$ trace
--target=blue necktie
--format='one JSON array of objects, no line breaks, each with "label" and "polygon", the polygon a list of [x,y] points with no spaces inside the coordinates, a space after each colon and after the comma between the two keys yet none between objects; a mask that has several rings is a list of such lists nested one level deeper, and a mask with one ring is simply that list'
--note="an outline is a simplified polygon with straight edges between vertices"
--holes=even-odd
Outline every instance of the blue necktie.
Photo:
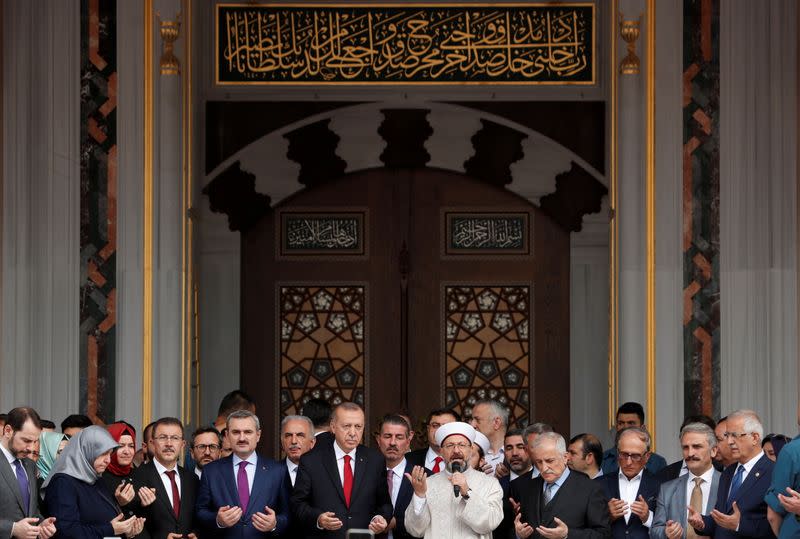
[{"label": "blue necktie", "polygon": [[553,497],[553,489],[555,485],[555,483],[546,483],[545,489],[544,496],[545,505],[549,504],[551,501]]},{"label": "blue necktie", "polygon": [[742,479],[744,471],[744,467],[740,464],[737,469],[732,482],[728,498],[729,505],[733,499],[734,500],[736,494],[740,487],[742,483]]},{"label": "blue necktie", "polygon": [[30,508],[30,501],[29,482],[20,460],[16,459],[14,462],[16,470],[16,475],[22,497],[24,504],[24,511],[27,516]]}]

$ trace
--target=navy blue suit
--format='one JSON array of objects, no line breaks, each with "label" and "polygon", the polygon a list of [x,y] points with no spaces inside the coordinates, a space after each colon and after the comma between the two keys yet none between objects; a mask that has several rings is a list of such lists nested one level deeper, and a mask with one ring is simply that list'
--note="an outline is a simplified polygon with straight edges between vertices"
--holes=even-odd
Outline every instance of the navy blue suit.
[{"label": "navy blue suit", "polygon": [[[409,480],[403,475],[402,480],[396,501],[393,508],[393,516],[396,522],[396,528],[392,531],[394,539],[403,539],[413,537],[406,531],[404,518],[406,510],[412,499],[413,493],[413,488]],[[410,473],[415,465],[407,460],[404,473]]]},{"label": "navy blue suit", "polygon": [[233,455],[208,464],[204,467],[196,503],[196,517],[204,528],[216,531],[216,537],[235,538],[259,538],[268,535],[257,530],[252,523],[252,514],[263,511],[266,505],[276,512],[277,528],[273,533],[279,534],[286,530],[289,524],[289,493],[285,482],[286,466],[259,454],[248,506],[240,521],[230,528],[218,528],[216,521],[218,509],[223,506],[240,506],[236,479],[233,468]]},{"label": "navy blue suit", "polygon": [[115,536],[111,522],[121,511],[101,478],[93,484],[89,484],[68,475],[60,473],[52,477],[45,491],[45,498],[50,516],[56,517],[56,538],[71,539],[98,539]]},{"label": "navy blue suit", "polygon": [[[649,539],[649,530],[636,514],[630,514],[627,524],[624,517],[620,517],[611,523],[611,534],[613,539]],[[644,468],[636,498],[637,500],[641,495],[647,502],[650,511],[655,512],[661,482],[655,476]],[[619,471],[609,475],[603,475],[594,480],[603,486],[603,491],[607,499],[615,498],[620,499],[619,480]]]},{"label": "navy blue suit", "polygon": [[725,469],[720,478],[715,509],[726,514],[732,514],[732,502],[735,500],[741,514],[738,532],[726,529],[717,525],[709,515],[703,517],[705,528],[697,533],[703,535],[710,535],[717,539],[775,538],[767,520],[767,505],[764,499],[766,493],[770,486],[774,463],[764,454],[752,468],[740,486],[734,498],[729,503],[728,498],[730,487],[736,470],[739,464],[735,463]]}]

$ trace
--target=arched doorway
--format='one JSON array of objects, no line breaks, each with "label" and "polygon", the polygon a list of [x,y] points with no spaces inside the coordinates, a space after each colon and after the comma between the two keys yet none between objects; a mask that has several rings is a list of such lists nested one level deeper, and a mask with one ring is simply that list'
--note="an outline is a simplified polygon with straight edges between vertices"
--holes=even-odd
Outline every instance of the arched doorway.
[{"label": "arched doorway", "polygon": [[[402,169],[381,168],[357,172],[305,189],[279,204],[242,236],[242,387],[256,396],[261,416],[277,422],[283,414],[294,413],[309,396],[361,401],[369,422],[405,406],[416,419],[432,408],[447,405],[467,413],[474,399],[489,395],[508,403],[514,423],[525,424],[531,419],[551,421],[559,430],[569,433],[569,233],[527,201],[506,190],[464,175],[430,168]],[[264,440],[264,450],[276,451],[277,439]]]}]

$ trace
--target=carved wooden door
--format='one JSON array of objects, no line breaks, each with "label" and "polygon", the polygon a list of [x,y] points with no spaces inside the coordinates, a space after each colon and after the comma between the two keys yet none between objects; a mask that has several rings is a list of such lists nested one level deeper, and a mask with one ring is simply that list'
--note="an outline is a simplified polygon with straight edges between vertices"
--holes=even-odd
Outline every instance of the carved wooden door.
[{"label": "carved wooden door", "polygon": [[[406,407],[415,418],[422,418],[429,409],[447,404],[468,415],[476,398],[494,397],[508,405],[514,424],[525,425],[534,416],[567,428],[569,415],[569,236],[532,205],[501,188],[457,174],[429,169],[379,169],[356,173],[307,189],[284,203],[242,237],[242,385],[255,396],[269,432],[282,415],[296,413],[310,396],[363,403],[371,426],[384,413]],[[276,450],[278,441],[265,436],[265,450]]]}]

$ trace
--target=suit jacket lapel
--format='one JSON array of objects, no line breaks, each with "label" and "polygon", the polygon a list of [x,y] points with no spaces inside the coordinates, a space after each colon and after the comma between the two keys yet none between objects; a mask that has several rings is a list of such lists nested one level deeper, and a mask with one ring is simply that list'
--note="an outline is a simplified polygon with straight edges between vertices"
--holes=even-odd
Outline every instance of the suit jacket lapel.
[{"label": "suit jacket lapel", "polygon": [[251,490],[250,500],[248,510],[245,514],[249,514],[252,507],[254,513],[259,511],[263,511],[263,507],[258,507],[253,504],[255,504],[264,497],[264,490],[266,487],[267,464],[265,459],[258,456],[253,486]]},{"label": "suit jacket lapel", "polygon": [[368,461],[366,447],[358,446],[356,450],[355,460],[353,489],[351,495],[351,504],[356,495],[360,490],[360,486],[363,481],[363,476],[365,475]]},{"label": "suit jacket lapel", "polygon": [[[687,473],[680,477],[680,479],[674,487],[676,489],[673,495],[674,501],[679,513],[681,515],[680,522],[685,531],[687,524],[687,512],[686,507],[688,506],[688,502],[686,498],[686,492],[690,474]],[[713,496],[709,496],[709,503],[711,503],[713,508],[713,503],[715,503],[715,497],[712,501]]]},{"label": "suit jacket lapel", "polygon": [[[29,508],[25,508],[24,504],[15,472],[5,457],[5,454],[0,453],[0,473],[14,494],[18,504],[26,516],[29,515]],[[29,486],[30,484],[30,478],[29,480]]]},{"label": "suit jacket lapel", "polygon": [[[413,488],[409,480],[403,475],[395,504],[395,507],[402,505],[406,498],[410,501],[412,497]],[[414,465],[407,461],[404,473],[411,473],[413,469]],[[391,498],[391,491],[390,496]]]},{"label": "suit jacket lapel", "polygon": [[236,474],[233,469],[233,455],[223,458],[222,460],[226,461],[223,467],[223,481],[229,493],[231,505],[239,505],[239,499]]},{"label": "suit jacket lapel", "polygon": [[764,454],[751,469],[747,476],[741,485],[737,493],[736,498],[741,499],[746,491],[751,488],[754,484],[760,480],[763,475],[769,473],[765,469],[767,466],[768,457]]},{"label": "suit jacket lapel", "polygon": [[714,470],[710,489],[708,502],[706,508],[705,515],[711,512],[715,506],[718,494],[718,491],[720,483],[721,473],[715,470]]},{"label": "suit jacket lapel", "polygon": [[181,484],[180,488],[181,500],[180,517],[188,516],[190,522],[193,517],[194,511],[193,504],[184,503],[184,500],[192,501],[196,499],[194,488],[195,483],[193,482],[196,478],[194,471],[182,467],[178,467],[179,474],[181,479]]},{"label": "suit jacket lapel", "polygon": [[[173,519],[177,520],[174,514],[174,511],[169,499],[168,493],[161,477],[154,463],[151,462],[147,464],[149,467],[150,480],[156,490],[156,501],[161,503],[166,511]],[[183,487],[183,481],[181,485]]]},{"label": "suit jacket lapel", "polygon": [[327,472],[334,486],[334,488],[344,504],[345,501],[342,482],[338,472],[338,464],[332,443],[330,447],[324,447],[322,450],[326,452],[324,460],[328,460],[328,465],[323,466]]}]

